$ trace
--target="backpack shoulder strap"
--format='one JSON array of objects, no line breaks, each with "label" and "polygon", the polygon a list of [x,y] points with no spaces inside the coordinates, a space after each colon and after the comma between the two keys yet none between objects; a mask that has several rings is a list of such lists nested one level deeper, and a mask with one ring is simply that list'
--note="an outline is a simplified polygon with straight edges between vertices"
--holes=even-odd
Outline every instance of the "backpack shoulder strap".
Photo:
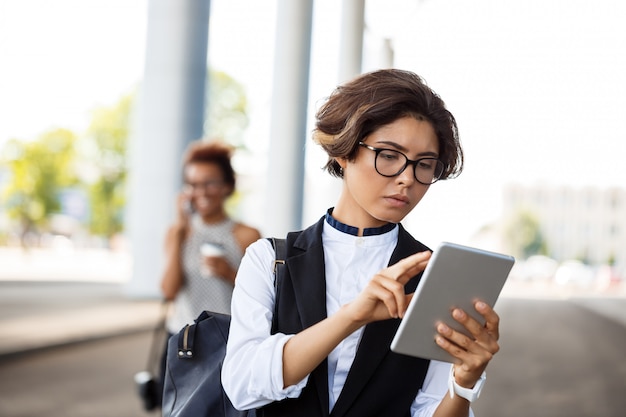
[{"label": "backpack shoulder strap", "polygon": [[286,254],[285,239],[277,238],[271,238],[271,242],[273,247],[275,251],[275,259],[273,264],[274,280],[274,286],[275,290],[277,290],[282,280],[282,277],[284,273]]},{"label": "backpack shoulder strap", "polygon": [[273,264],[275,297],[274,310],[272,321],[272,334],[276,333],[278,316],[278,305],[280,290],[286,271],[286,243],[284,238],[269,238],[270,241],[275,251],[275,259]]}]

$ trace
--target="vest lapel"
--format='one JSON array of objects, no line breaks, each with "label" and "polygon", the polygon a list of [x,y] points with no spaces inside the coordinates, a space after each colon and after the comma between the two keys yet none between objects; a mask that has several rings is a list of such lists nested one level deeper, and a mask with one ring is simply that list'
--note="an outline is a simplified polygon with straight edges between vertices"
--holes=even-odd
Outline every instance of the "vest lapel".
[{"label": "vest lapel", "polygon": [[[371,377],[378,365],[389,352],[391,342],[400,323],[400,319],[392,319],[368,324],[365,328],[353,363],[349,372],[343,389],[331,413],[332,416],[342,416],[347,412]],[[392,254],[389,266],[412,254],[427,249],[412,238],[400,224],[398,243]],[[405,287],[405,291],[409,293],[414,291],[418,280],[413,278]],[[361,346],[367,346],[367,349],[362,349]]]},{"label": "vest lapel", "polygon": [[306,253],[295,257],[291,257],[286,260],[294,288],[296,303],[300,317],[302,321],[302,327],[307,328],[326,318],[327,317],[326,304],[326,292],[325,275],[323,261],[323,251],[320,244],[320,246],[309,248]]},{"label": "vest lapel", "polygon": [[[327,318],[326,301],[326,287],[323,250],[321,236],[324,217],[316,225],[303,231],[296,239],[292,246],[293,252],[287,257],[286,261],[293,285],[297,309],[303,330]],[[329,399],[328,394],[328,369],[326,360],[312,372],[311,376],[320,400],[320,406],[322,410],[328,410]]]}]

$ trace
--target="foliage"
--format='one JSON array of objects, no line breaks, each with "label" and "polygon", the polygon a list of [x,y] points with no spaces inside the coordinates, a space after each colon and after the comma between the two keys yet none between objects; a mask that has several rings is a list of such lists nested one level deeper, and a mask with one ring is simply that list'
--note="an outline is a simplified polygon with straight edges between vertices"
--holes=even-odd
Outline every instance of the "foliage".
[{"label": "foliage", "polygon": [[36,141],[25,141],[14,139],[7,142],[3,148],[1,157],[2,163],[9,169],[9,178],[2,192],[6,212],[9,218],[14,220],[19,224],[22,243],[29,232],[38,232],[46,229],[51,215],[58,212],[61,205],[59,192],[64,188],[78,183],[74,164],[76,136],[73,132],[65,129],[55,129],[47,132],[38,137]]},{"label": "foliage", "polygon": [[[90,233],[110,237],[123,230],[123,212],[125,204],[126,156],[134,97],[134,93],[123,98],[111,108],[102,108],[94,112],[92,121],[87,134],[88,148],[97,180],[89,185],[89,197],[91,209],[91,216],[89,224]],[[206,119],[205,127],[207,131],[205,136],[222,138],[235,146],[240,144],[242,134],[247,126],[248,120],[246,113],[247,100],[242,86],[224,72],[208,70],[208,91]]]},{"label": "foliage", "polygon": [[512,218],[509,222],[506,228],[505,235],[511,249],[516,256],[525,259],[533,255],[547,255],[547,244],[542,233],[539,220],[531,211],[525,210],[519,210]]},{"label": "foliage", "polygon": [[127,145],[130,127],[131,112],[133,103],[133,95],[127,95],[110,108],[103,107],[98,109],[93,113],[92,120],[86,135],[86,151],[91,162],[90,166],[96,179],[88,185],[88,191],[91,210],[91,215],[89,221],[89,229],[91,233],[109,238],[123,229],[123,213],[125,202],[126,156]]},{"label": "foliage", "polygon": [[[94,111],[88,130],[80,139],[75,133],[65,129],[58,129],[43,134],[37,140],[29,142],[14,139],[6,143],[0,160],[7,169],[8,179],[2,193],[3,204],[9,218],[19,223],[22,238],[30,232],[38,233],[47,230],[51,216],[60,212],[62,194],[72,190],[74,195],[82,195],[85,190],[88,197],[90,214],[85,220],[91,234],[109,238],[123,230],[123,213],[125,204],[127,169],[127,152],[135,93],[123,97],[113,106],[100,108]],[[244,89],[238,82],[224,72],[209,69],[207,73],[207,108],[205,116],[205,138],[220,138],[240,148],[243,142],[242,135],[248,124],[248,118],[246,113],[247,101]]]},{"label": "foliage", "polygon": [[243,133],[248,126],[249,120],[246,112],[247,108],[247,100],[244,88],[233,78],[224,72],[216,70],[210,69],[208,73],[207,86],[207,107],[204,126],[205,136],[209,138],[220,138],[235,146],[242,146],[243,140]]}]

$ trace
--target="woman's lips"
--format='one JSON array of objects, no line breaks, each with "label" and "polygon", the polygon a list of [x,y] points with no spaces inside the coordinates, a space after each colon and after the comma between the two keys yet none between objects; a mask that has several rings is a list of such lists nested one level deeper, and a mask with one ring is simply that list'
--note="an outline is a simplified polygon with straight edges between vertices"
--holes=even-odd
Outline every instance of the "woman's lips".
[{"label": "woman's lips", "polygon": [[392,205],[397,206],[403,206],[408,205],[410,201],[408,197],[403,195],[397,194],[385,197],[385,199],[389,201]]}]

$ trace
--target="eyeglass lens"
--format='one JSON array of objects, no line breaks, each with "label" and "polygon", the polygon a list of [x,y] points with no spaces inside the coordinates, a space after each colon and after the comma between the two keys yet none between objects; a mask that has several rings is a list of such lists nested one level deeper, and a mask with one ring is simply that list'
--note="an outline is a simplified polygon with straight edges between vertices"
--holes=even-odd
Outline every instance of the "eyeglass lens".
[{"label": "eyeglass lens", "polygon": [[185,182],[185,188],[190,192],[197,190],[205,190],[214,191],[221,188],[224,183],[219,180],[209,180],[207,181],[194,183],[190,182]]},{"label": "eyeglass lens", "polygon": [[443,172],[443,163],[435,158],[422,158],[415,161],[411,161],[402,153],[398,151],[387,149],[383,149],[376,152],[375,168],[381,175],[391,177],[398,175],[405,170],[409,164],[414,165],[414,174],[418,182],[425,184],[431,184],[437,181],[441,176]]}]

